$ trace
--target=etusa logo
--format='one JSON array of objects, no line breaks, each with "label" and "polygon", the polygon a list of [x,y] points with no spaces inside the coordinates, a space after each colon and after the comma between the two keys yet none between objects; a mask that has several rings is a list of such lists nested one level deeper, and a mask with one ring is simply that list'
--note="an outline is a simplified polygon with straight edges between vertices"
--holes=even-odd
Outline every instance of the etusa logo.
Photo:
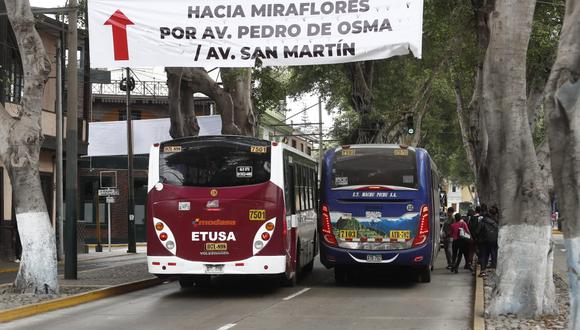
[{"label": "etusa logo", "polygon": [[232,241],[236,241],[236,238],[234,232],[226,232],[222,231],[218,232],[209,232],[201,231],[199,232],[192,232],[192,241],[207,241],[214,242],[219,241],[217,242]]}]

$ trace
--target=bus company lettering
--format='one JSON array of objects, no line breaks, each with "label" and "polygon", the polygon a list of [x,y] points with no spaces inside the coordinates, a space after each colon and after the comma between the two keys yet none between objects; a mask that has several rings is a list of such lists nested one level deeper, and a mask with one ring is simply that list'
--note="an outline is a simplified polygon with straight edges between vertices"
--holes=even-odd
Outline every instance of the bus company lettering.
[{"label": "bus company lettering", "polygon": [[219,242],[228,241],[236,241],[236,238],[234,232],[222,232],[224,231],[216,232],[207,232],[201,231],[203,232],[192,232],[192,241],[221,241]]},{"label": "bus company lettering", "polygon": [[398,196],[396,192],[353,192],[353,193],[352,197],[356,197],[379,198],[397,198]]},{"label": "bus company lettering", "polygon": [[198,218],[196,218],[193,222],[194,227],[195,226],[235,226],[237,221],[233,220],[226,220],[222,219],[210,220],[205,220]]}]

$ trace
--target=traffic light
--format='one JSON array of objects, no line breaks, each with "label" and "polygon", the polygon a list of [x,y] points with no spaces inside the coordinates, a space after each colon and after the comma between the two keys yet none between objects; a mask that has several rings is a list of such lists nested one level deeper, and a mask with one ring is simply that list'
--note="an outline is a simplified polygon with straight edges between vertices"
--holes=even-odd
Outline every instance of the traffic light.
[{"label": "traffic light", "polygon": [[408,116],[406,120],[406,133],[411,135],[415,133],[414,122],[413,116]]}]

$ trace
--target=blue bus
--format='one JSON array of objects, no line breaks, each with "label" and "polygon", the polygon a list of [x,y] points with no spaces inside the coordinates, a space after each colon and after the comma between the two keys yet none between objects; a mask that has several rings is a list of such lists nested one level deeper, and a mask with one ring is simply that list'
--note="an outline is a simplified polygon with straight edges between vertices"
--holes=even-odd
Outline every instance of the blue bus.
[{"label": "blue bus", "polygon": [[352,269],[368,267],[407,268],[415,273],[419,282],[430,282],[432,269],[438,249],[439,235],[440,190],[438,173],[435,165],[426,150],[402,145],[373,145],[346,145],[326,152],[323,160],[321,178],[320,194],[321,202],[318,226],[320,241],[320,256],[322,264],[329,268],[334,267],[336,283],[346,282]]}]

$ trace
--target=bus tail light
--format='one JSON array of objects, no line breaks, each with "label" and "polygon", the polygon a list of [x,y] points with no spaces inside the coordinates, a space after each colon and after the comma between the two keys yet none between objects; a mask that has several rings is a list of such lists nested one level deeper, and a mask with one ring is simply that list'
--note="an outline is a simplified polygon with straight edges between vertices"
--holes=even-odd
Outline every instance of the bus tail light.
[{"label": "bus tail light", "polygon": [[427,240],[429,233],[430,230],[429,225],[429,210],[427,206],[425,205],[424,204],[421,208],[419,227],[418,234],[415,238],[412,245],[413,247],[418,246],[424,244]]},{"label": "bus tail light", "polygon": [[255,255],[258,253],[269,243],[275,229],[275,224],[276,218],[272,218],[262,225],[255,234],[252,246],[253,246],[253,254]]},{"label": "bus tail light", "polygon": [[331,220],[328,207],[326,204],[322,204],[322,227],[321,232],[322,230],[324,240],[330,245],[335,246],[338,244],[336,238],[332,232]]},{"label": "bus tail light", "polygon": [[176,241],[172,232],[169,226],[161,220],[157,218],[153,218],[154,226],[152,227],[156,230],[156,235],[162,245],[170,252],[174,255],[176,255]]}]

